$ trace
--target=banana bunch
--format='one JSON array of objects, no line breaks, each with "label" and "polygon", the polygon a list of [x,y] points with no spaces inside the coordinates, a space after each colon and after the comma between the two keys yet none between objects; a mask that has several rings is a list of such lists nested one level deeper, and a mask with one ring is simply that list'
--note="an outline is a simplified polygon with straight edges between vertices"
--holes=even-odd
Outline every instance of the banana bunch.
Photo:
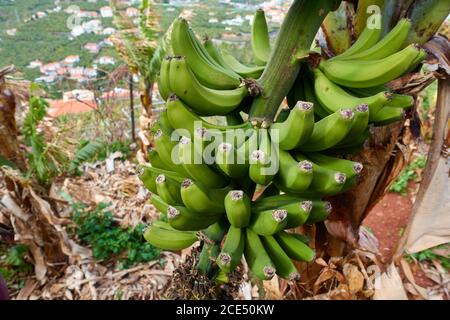
[{"label": "banana bunch", "polygon": [[144,232],[145,239],[155,246],[168,250],[182,250],[199,240],[204,243],[201,261],[213,261],[220,270],[221,279],[237,268],[244,257],[254,277],[267,280],[276,275],[291,281],[299,279],[299,274],[292,260],[310,262],[315,258],[315,251],[308,246],[308,237],[293,233],[291,229],[324,221],[332,211],[331,203],[325,198],[344,193],[357,185],[364,165],[335,155],[349,154],[360,148],[368,137],[370,124],[381,125],[402,119],[404,110],[412,106],[414,101],[411,97],[390,92],[384,84],[413,69],[424,59],[425,52],[417,46],[404,44],[412,23],[404,19],[380,41],[381,30],[366,28],[354,45],[342,54],[314,66],[304,65],[287,98],[289,107],[280,111],[273,124],[265,123],[258,125],[248,119],[248,107],[255,97],[252,88],[264,71],[272,53],[267,25],[263,10],[257,10],[252,27],[252,48],[255,66],[245,66],[230,54],[222,54],[211,39],[200,41],[184,19],[180,18],[174,22],[171,37],[173,54],[163,61],[158,79],[159,90],[166,103],[158,121],[153,127],[154,147],[148,154],[150,166],[140,167],[139,177],[152,194],[150,201],[167,222],[156,221]]},{"label": "banana bunch", "polygon": [[[328,60],[321,60],[317,68],[309,68],[305,66],[307,70],[296,83],[290,93],[288,100],[291,107],[299,100],[305,99],[314,102],[316,118],[321,119],[335,112],[344,106],[353,109],[364,104],[369,108],[368,117],[368,123],[378,126],[384,125],[404,119],[405,111],[414,105],[414,99],[410,96],[393,93],[386,87],[386,83],[398,78],[404,74],[414,70],[427,56],[426,51],[415,44],[406,43],[407,37],[411,27],[411,22],[407,19],[403,19],[381,40],[381,29],[366,27],[357,40],[347,51]],[[361,122],[365,122],[366,115],[360,120],[355,121],[356,127],[351,131],[351,136],[357,137],[364,133],[365,127]],[[343,146],[348,147],[346,141]]]}]

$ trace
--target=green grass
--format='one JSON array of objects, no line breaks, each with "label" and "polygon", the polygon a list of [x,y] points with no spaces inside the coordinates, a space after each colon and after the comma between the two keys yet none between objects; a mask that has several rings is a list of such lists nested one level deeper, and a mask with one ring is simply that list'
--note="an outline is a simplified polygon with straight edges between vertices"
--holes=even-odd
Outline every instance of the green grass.
[{"label": "green grass", "polygon": [[409,181],[415,181],[418,177],[416,171],[418,169],[424,169],[427,160],[425,155],[420,155],[415,158],[404,170],[390,188],[390,191],[393,192],[399,193],[403,195],[407,195],[407,189]]},{"label": "green grass", "polygon": [[117,259],[119,269],[128,268],[138,263],[146,262],[160,259],[160,250],[154,247],[145,241],[143,237],[144,225],[140,224],[134,228],[122,228],[114,221],[112,213],[107,208],[108,204],[101,204],[92,210],[88,210],[86,206],[82,204],[73,204],[72,208],[74,212],[73,219],[76,225],[75,233],[82,243],[89,245],[92,249],[94,258],[100,260]]},{"label": "green grass", "polygon": [[20,244],[19,245],[15,245],[9,248],[4,247],[0,249],[5,252],[0,258],[0,273],[4,279],[8,282],[15,281],[19,275],[28,273],[32,271],[33,267],[25,258],[28,252],[28,248],[24,245]]},{"label": "green grass", "polygon": [[437,248],[432,248],[416,253],[411,254],[407,256],[406,255],[407,260],[411,262],[415,260],[422,262],[428,261],[429,262],[434,260],[440,262],[444,269],[445,269],[450,272],[450,256],[445,257],[437,254],[432,251],[435,249],[447,249],[447,251],[450,247],[450,243],[449,243],[436,247]]}]

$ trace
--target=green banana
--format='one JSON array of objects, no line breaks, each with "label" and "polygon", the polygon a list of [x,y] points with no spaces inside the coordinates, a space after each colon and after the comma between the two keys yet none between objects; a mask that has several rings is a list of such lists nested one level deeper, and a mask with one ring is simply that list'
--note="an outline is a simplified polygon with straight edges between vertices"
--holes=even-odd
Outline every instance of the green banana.
[{"label": "green banana", "polygon": [[370,117],[370,113],[369,108],[367,104],[361,104],[353,109],[355,116],[352,126],[349,132],[345,138],[338,144],[334,147],[338,147],[341,145],[345,145],[345,144],[354,142],[355,138],[361,136],[368,127]]},{"label": "green banana", "polygon": [[408,108],[413,106],[415,102],[413,97],[408,95],[397,94],[393,94],[392,96],[392,100],[390,101],[388,105],[389,107]]},{"label": "green banana", "polygon": [[298,101],[295,107],[291,111],[287,119],[281,123],[274,123],[271,127],[271,134],[275,131],[278,135],[280,150],[291,150],[297,148],[309,139],[314,129],[314,108],[312,103]]},{"label": "green banana", "polygon": [[246,193],[240,190],[231,190],[226,196],[224,201],[224,205],[226,210],[227,217],[232,226],[239,228],[242,228],[248,226],[251,216],[251,200]]},{"label": "green banana", "polygon": [[315,79],[314,86],[316,95],[321,105],[326,108],[328,113],[333,113],[344,107],[352,108],[362,104],[368,104],[370,114],[375,114],[385,105],[390,102],[392,96],[388,91],[379,92],[373,95],[362,98],[355,97],[328,79],[318,68],[314,70]]},{"label": "green banana", "polygon": [[265,66],[252,66],[254,67],[244,65],[233,56],[228,54],[224,54],[223,59],[227,66],[242,77],[247,78],[257,79],[261,76],[265,69]]},{"label": "green banana", "polygon": [[254,232],[247,228],[245,231],[246,238],[245,239],[245,246],[244,253],[245,259],[248,265],[250,270],[254,276],[261,280],[269,280],[273,278],[276,273],[276,269],[264,247],[259,236]]},{"label": "green banana", "polygon": [[252,24],[251,35],[251,43],[254,56],[256,64],[258,65],[265,66],[268,61],[271,51],[270,41],[267,23],[265,16],[265,12],[259,8],[255,14],[254,19]]},{"label": "green banana", "polygon": [[[345,173],[324,167],[312,162],[313,168],[313,177],[310,186],[308,190],[310,192],[318,193],[322,195],[335,195],[341,192],[344,187],[347,178]],[[299,152],[295,152],[294,156],[297,161],[304,161],[307,159],[303,154]]]},{"label": "green banana", "polygon": [[332,206],[330,202],[326,201],[314,200],[313,203],[313,207],[306,222],[306,224],[313,224],[324,221],[328,217],[332,210]]},{"label": "green banana", "polygon": [[305,144],[302,145],[298,148],[303,151],[320,151],[329,149],[343,140],[351,130],[354,117],[354,112],[350,109],[341,109],[316,123],[312,134]]},{"label": "green banana", "polygon": [[375,126],[382,126],[391,123],[404,120],[405,118],[405,113],[404,109],[395,107],[385,106],[384,108],[380,110],[377,114],[373,116],[372,121],[373,122]]},{"label": "green banana", "polygon": [[241,260],[243,253],[245,245],[245,229],[237,228],[239,227],[230,226],[225,240],[221,251],[216,260],[216,262],[219,267],[223,272],[228,273],[232,272],[239,264]]},{"label": "green banana", "polygon": [[197,182],[195,182],[190,179],[185,179],[181,184],[181,195],[182,203],[190,210],[201,213],[208,214],[213,214],[224,213],[225,209],[224,200],[227,194],[231,189],[227,187],[220,189],[211,189],[204,186]]},{"label": "green banana", "polygon": [[170,83],[175,94],[192,108],[198,114],[202,116],[225,115],[237,109],[242,101],[249,94],[247,89],[244,85],[234,89],[224,90],[219,90],[207,88],[200,83],[186,64],[186,59],[182,57],[177,57],[171,60],[170,73]]},{"label": "green banana", "polygon": [[[341,60],[350,60],[348,61],[364,60],[366,61],[383,59],[403,49],[407,37],[411,26],[411,21],[407,19],[401,19],[397,24],[386,36],[377,43],[368,49],[364,51],[345,57],[341,57]],[[388,64],[386,67],[390,67]]]},{"label": "green banana", "polygon": [[298,261],[310,262],[314,260],[315,256],[315,252],[306,244],[293,234],[282,231],[274,236],[276,240],[284,252],[292,259]]},{"label": "green banana", "polygon": [[[173,52],[178,56],[185,56],[187,61],[190,66],[201,83],[209,88],[222,90],[225,89],[232,89],[237,88],[240,84],[240,80],[239,75],[230,72],[214,62],[202,45],[190,29],[187,21],[182,18],[177,18],[173,24],[171,36]],[[171,88],[173,83],[173,79],[171,79]],[[171,64],[171,70],[174,65]],[[172,87],[175,91],[176,87]]]},{"label": "green banana", "polygon": [[156,187],[157,193],[164,201],[170,205],[182,205],[183,203],[180,192],[180,183],[175,180],[170,178],[163,174],[159,174],[156,179]]},{"label": "green banana", "polygon": [[185,175],[186,177],[186,171],[180,166],[175,164],[173,160],[176,153],[178,142],[172,140],[170,136],[169,136],[161,130],[158,130],[154,135],[155,150],[156,150],[158,154],[161,159],[171,170],[171,171],[175,171]]},{"label": "green banana", "polygon": [[157,149],[151,148],[148,152],[147,159],[152,166],[158,168],[171,171],[171,167],[160,158],[156,150]]},{"label": "green banana", "polygon": [[196,130],[200,127],[210,130],[214,130],[223,131],[239,129],[246,129],[251,127],[251,125],[247,123],[236,125],[228,125],[226,126],[213,124],[206,121],[197,115],[175,95],[171,95],[168,100],[166,105],[167,107],[167,115],[171,126],[175,129],[185,129],[190,133],[191,137],[195,135]]},{"label": "green banana", "polygon": [[322,104],[315,93],[315,90],[313,82],[309,79],[305,79],[304,82],[304,87],[305,97],[306,101],[312,102],[314,106],[315,120],[317,122],[334,112],[329,112],[329,109],[323,106]]},{"label": "green banana", "polygon": [[223,217],[213,224],[206,229],[202,230],[200,233],[200,237],[205,238],[205,237],[210,241],[217,243],[221,243],[224,236],[230,225],[226,218],[224,217]]},{"label": "green banana", "polygon": [[291,281],[296,281],[300,279],[300,275],[297,270],[293,262],[278,243],[274,237],[270,236],[265,236],[261,238],[262,243],[271,260],[274,264],[276,269],[276,274],[282,278]]},{"label": "green banana", "polygon": [[187,231],[179,231],[173,228],[167,223],[160,221],[154,221],[144,232],[144,239],[152,245],[158,248],[165,250],[171,250],[176,251],[184,249],[189,247],[194,244],[198,240],[197,236],[195,232]]},{"label": "green banana", "polygon": [[323,167],[328,169],[342,172],[346,174],[347,178],[351,179],[360,175],[363,169],[363,164],[356,162],[344,159],[328,156],[321,153],[308,153],[307,156],[310,160],[319,165]]},{"label": "green banana", "polygon": [[341,59],[347,57],[352,57],[352,56],[360,53],[370,49],[379,42],[382,32],[382,28],[372,28],[367,25],[352,46],[341,54],[333,59]]},{"label": "green banana", "polygon": [[257,132],[258,138],[258,150],[256,150],[251,153],[249,175],[252,181],[253,181],[257,184],[264,185],[268,185],[273,179],[278,171],[276,167],[278,161],[277,152],[276,148],[272,144],[270,140],[268,130],[262,129]]},{"label": "green banana", "polygon": [[[414,98],[411,96],[402,94],[392,93],[390,95],[390,100],[385,104],[393,107],[406,108],[410,107],[414,105]],[[348,88],[352,93],[359,97],[368,97],[388,90],[390,89],[383,85],[381,86],[366,88]]]},{"label": "green banana", "polygon": [[203,46],[208,53],[214,61],[222,67],[229,70],[229,71],[233,71],[227,64],[224,60],[222,55],[220,51],[217,47],[212,40],[207,37],[206,36],[203,40]]},{"label": "green banana", "polygon": [[191,178],[199,182],[209,188],[219,188],[224,187],[227,182],[227,180],[224,176],[219,173],[215,171],[205,163],[204,163],[202,154],[199,154],[190,138],[182,137],[179,144],[178,152],[179,160],[181,165]]},{"label": "green banana", "polygon": [[215,158],[217,166],[219,167],[224,174],[231,178],[239,179],[248,175],[249,167],[244,161],[239,161],[238,157],[238,153],[231,143],[221,143],[218,147],[216,151],[216,156]]},{"label": "green banana", "polygon": [[278,195],[266,197],[258,200],[252,204],[252,211],[263,211],[272,209],[276,209],[284,206],[292,204],[299,203],[305,200],[305,199],[293,194],[281,194],[283,195]]},{"label": "green banana", "polygon": [[161,67],[158,84],[158,89],[161,96],[165,102],[171,93],[171,90],[169,80],[170,62],[172,58],[173,57],[167,56],[169,57],[164,58],[161,63]]},{"label": "green banana", "polygon": [[414,66],[412,63],[418,64],[415,60],[418,56],[421,49],[417,44],[413,44],[400,51],[385,58],[378,60],[361,61],[355,60],[334,60],[322,61],[319,67],[329,79],[336,83],[347,87],[358,88],[372,87],[389,82],[401,76]]},{"label": "green banana", "polygon": [[313,166],[311,162],[307,160],[302,161],[298,162],[291,156],[289,152],[281,150],[279,152],[279,170],[277,175],[275,179],[277,186],[282,190],[286,192],[302,192],[308,189],[312,181],[313,177]]},{"label": "green banana", "polygon": [[215,223],[220,219],[221,215],[219,214],[211,215],[207,215],[191,211],[185,207],[179,206],[168,206],[166,213],[170,224],[174,229],[185,231],[198,231],[206,228]]},{"label": "green banana", "polygon": [[303,200],[305,201],[291,203],[289,204],[285,204],[279,207],[279,209],[287,211],[287,222],[285,228],[288,229],[295,228],[301,226],[305,224],[313,207],[313,202],[309,200]]},{"label": "green banana", "polygon": [[156,179],[159,174],[164,174],[175,180],[181,182],[185,178],[177,172],[170,171],[154,167],[146,166],[141,166],[138,170],[138,175],[140,179],[143,183],[145,187],[153,193],[157,193],[156,188]]},{"label": "green banana", "polygon": [[269,236],[267,235],[272,235],[286,228],[288,214],[286,210],[278,209],[273,210],[259,211],[253,211],[252,214],[250,223],[248,228],[252,229],[255,232],[260,235]]}]

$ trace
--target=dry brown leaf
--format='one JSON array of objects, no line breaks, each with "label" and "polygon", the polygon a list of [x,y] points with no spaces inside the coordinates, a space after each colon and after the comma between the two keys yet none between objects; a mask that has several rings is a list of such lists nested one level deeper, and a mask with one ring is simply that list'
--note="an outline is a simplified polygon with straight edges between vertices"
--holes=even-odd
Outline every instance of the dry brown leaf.
[{"label": "dry brown leaf", "polygon": [[344,265],[343,269],[343,273],[347,281],[348,287],[351,293],[354,294],[359,292],[363,290],[364,284],[364,280],[365,280],[363,275],[355,265],[349,263]]}]

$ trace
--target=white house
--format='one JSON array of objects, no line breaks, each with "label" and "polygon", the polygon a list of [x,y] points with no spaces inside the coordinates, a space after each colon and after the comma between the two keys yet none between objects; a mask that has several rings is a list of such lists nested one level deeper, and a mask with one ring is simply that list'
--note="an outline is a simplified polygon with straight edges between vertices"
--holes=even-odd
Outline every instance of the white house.
[{"label": "white house", "polygon": [[67,56],[63,61],[64,64],[67,65],[73,65],[79,62],[80,61],[80,57],[77,55],[69,55],[71,56]]},{"label": "white house", "polygon": [[126,16],[131,17],[135,17],[139,16],[139,10],[133,7],[128,7],[126,10]]},{"label": "white house", "polygon": [[66,92],[63,93],[63,101],[66,102],[75,100],[84,101],[90,101],[95,100],[95,96],[93,92],[89,90],[83,90],[77,89],[79,90],[74,90]]},{"label": "white house", "polygon": [[54,63],[49,63],[45,65],[42,65],[40,68],[41,73],[48,75],[56,75],[57,70],[61,67],[61,64],[58,62],[52,62]]},{"label": "white house", "polygon": [[75,25],[71,31],[72,36],[75,37],[81,36],[81,35],[85,33],[85,31],[83,27],[79,25]]},{"label": "white house", "polygon": [[107,56],[103,56],[98,59],[97,58],[97,62],[101,65],[114,65],[115,63],[115,59],[113,57]]},{"label": "white house", "polygon": [[216,18],[210,18],[208,21],[208,23],[215,24],[219,22],[220,21]]},{"label": "white house", "polygon": [[111,35],[115,33],[116,31],[116,29],[111,27],[107,27],[109,28],[105,28],[102,33],[104,35]]},{"label": "white house", "polygon": [[39,60],[34,60],[36,61],[31,61],[27,67],[27,68],[32,69],[38,68],[42,67],[43,63],[43,62]]},{"label": "white house", "polygon": [[11,29],[6,30],[6,34],[9,36],[15,36],[17,32],[17,29],[15,28]]},{"label": "white house", "polygon": [[93,54],[96,54],[100,51],[101,47],[96,43],[88,43],[84,45],[84,49],[86,49],[88,51]]},{"label": "white house", "polygon": [[103,29],[101,20],[97,19],[93,19],[95,20],[91,20],[84,23],[82,25],[83,28],[86,33],[100,33]]},{"label": "white house", "polygon": [[107,6],[104,6],[100,8],[100,13],[103,18],[108,18],[113,17],[113,12],[111,7]]}]

